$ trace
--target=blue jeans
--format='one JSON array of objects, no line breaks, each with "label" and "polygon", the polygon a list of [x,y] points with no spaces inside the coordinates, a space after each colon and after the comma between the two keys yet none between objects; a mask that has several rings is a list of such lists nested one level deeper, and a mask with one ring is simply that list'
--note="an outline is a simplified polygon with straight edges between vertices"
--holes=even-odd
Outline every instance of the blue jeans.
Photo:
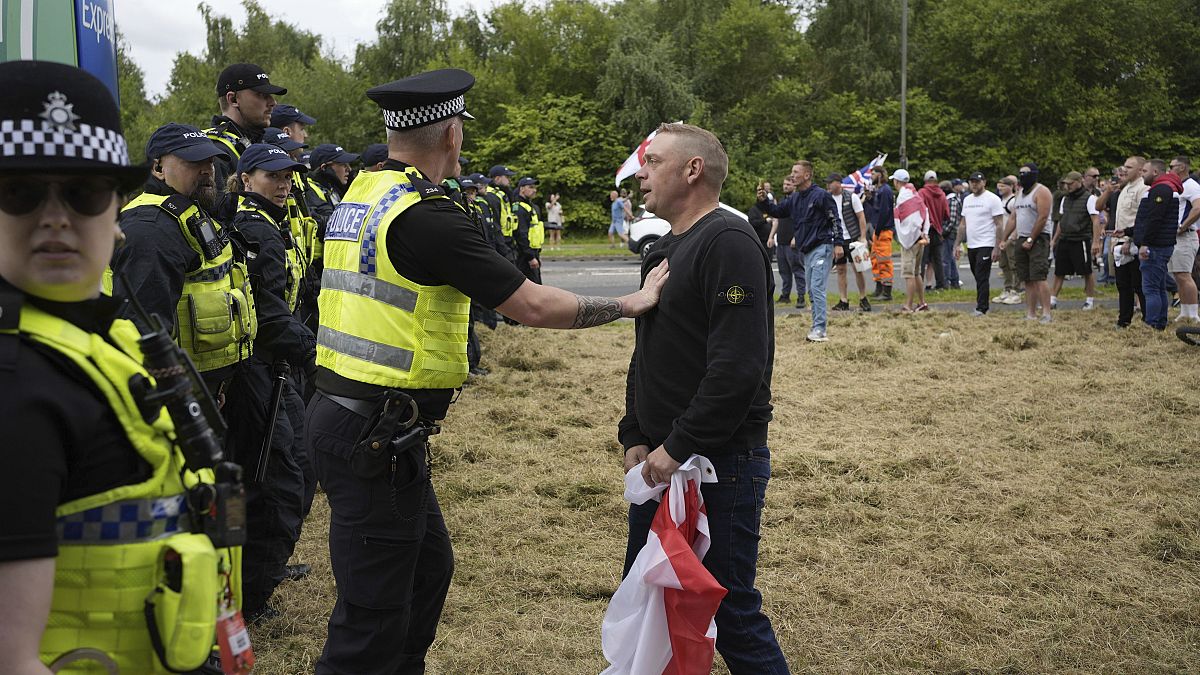
[{"label": "blue jeans", "polygon": [[[770,472],[770,452],[766,446],[752,450],[710,457],[719,481],[701,486],[710,526],[711,546],[702,563],[728,592],[716,614],[717,635],[716,646],[732,675],[786,675],[789,670],[768,618],[761,612],[762,598],[754,586],[758,553],[760,519]],[[642,505],[631,505],[629,512],[629,536],[623,577],[628,572],[645,542],[659,502],[651,500]]]},{"label": "blue jeans", "polygon": [[803,254],[805,279],[812,306],[812,329],[824,331],[827,327],[827,294],[826,287],[833,260],[833,244],[823,244]]},{"label": "blue jeans", "polygon": [[958,263],[954,256],[955,244],[955,237],[948,236],[942,240],[942,260],[945,282],[952,288],[958,288],[960,281],[960,277]]},{"label": "blue jeans", "polygon": [[806,291],[806,281],[804,273],[805,268],[803,256],[798,250],[787,245],[777,247],[777,260],[779,272],[781,279],[780,289],[781,295],[789,296],[793,286],[793,278],[795,283],[797,300],[802,300]]},{"label": "blue jeans", "polygon": [[1166,282],[1167,274],[1167,265],[1173,253],[1174,245],[1167,246],[1149,247],[1149,258],[1140,262],[1143,291],[1145,298],[1145,322],[1152,327],[1159,330],[1164,330],[1167,325],[1167,315],[1169,304]]}]

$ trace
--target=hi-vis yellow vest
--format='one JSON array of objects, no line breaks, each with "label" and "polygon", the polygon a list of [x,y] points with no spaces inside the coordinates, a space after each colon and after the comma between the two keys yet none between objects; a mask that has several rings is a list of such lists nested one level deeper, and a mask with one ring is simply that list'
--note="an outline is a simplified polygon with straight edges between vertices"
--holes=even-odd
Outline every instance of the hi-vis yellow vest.
[{"label": "hi-vis yellow vest", "polygon": [[238,197],[238,212],[244,212],[257,214],[278,231],[284,242],[286,253],[286,264],[287,282],[285,290],[285,299],[291,312],[295,311],[300,298],[299,294],[301,283],[304,277],[307,263],[292,227],[282,227],[267,213],[252,202],[242,197]]},{"label": "hi-vis yellow vest", "polygon": [[[212,650],[219,602],[225,586],[222,578],[236,566],[241,551],[216,551],[206,535],[192,533],[184,495],[186,487],[212,480],[207,469],[199,475],[184,470],[184,459],[173,443],[174,427],[163,409],[150,424],[145,421],[128,385],[134,375],[148,376],[141,363],[137,329],[130,321],[115,320],[107,336],[91,333],[28,304],[21,309],[18,329],[0,332],[19,333],[64,355],[92,382],[114,412],[136,452],[153,468],[146,482],[121,486],[60,505],[56,511],[59,546],[49,619],[40,644],[40,659],[47,665],[59,664],[58,672],[76,675],[114,672],[155,674],[172,672],[161,663],[151,634],[154,630],[170,668],[189,671],[200,666]],[[181,560],[182,572],[178,589],[169,583],[164,566],[164,555]]]},{"label": "hi-vis yellow vest", "polygon": [[301,209],[300,202],[306,199],[305,192],[311,191],[322,200],[327,200],[325,193],[310,179],[301,172],[297,171],[292,173],[294,190],[289,196],[288,207],[290,226],[305,255],[306,261],[310,264],[323,257],[323,243],[319,237],[317,220],[311,215],[307,202]]},{"label": "hi-vis yellow vest", "polygon": [[451,286],[424,286],[408,280],[392,267],[387,249],[387,232],[401,213],[423,199],[447,199],[441,189],[423,178],[415,168],[401,172],[388,170],[361,173],[333,213],[326,228],[322,289],[319,298],[320,327],[317,336],[317,364],[349,379],[394,389],[439,389],[460,387],[467,377],[466,339],[468,334],[470,299]]},{"label": "hi-vis yellow vest", "polygon": [[545,236],[544,225],[540,219],[537,209],[527,202],[522,200],[517,202],[514,208],[514,213],[517,208],[524,210],[530,214],[530,223],[528,231],[529,244],[532,249],[539,250],[543,247]]},{"label": "hi-vis yellow vest", "polygon": [[180,214],[167,206],[167,196],[143,193],[124,207],[121,213],[143,207],[160,208],[179,222],[181,231],[189,246],[200,255],[201,265],[197,270],[186,273],[175,320],[176,338],[202,373],[237,363],[250,355],[258,326],[249,274],[245,264],[235,256],[232,244],[227,239],[220,253],[210,260],[193,229],[203,222],[211,224],[213,237],[227,236],[215,219],[201,220],[199,208],[192,204]]},{"label": "hi-vis yellow vest", "polygon": [[509,200],[506,192],[502,189],[497,189],[495,192],[501,204],[500,215],[500,225],[502,235],[506,238],[512,238],[517,226],[517,221],[513,206]]},{"label": "hi-vis yellow vest", "polygon": [[[203,130],[209,139],[223,147],[229,151],[229,155],[236,169],[236,164],[242,153],[249,145],[250,141],[221,127],[216,127]],[[225,188],[223,186],[218,186],[219,191]]]}]

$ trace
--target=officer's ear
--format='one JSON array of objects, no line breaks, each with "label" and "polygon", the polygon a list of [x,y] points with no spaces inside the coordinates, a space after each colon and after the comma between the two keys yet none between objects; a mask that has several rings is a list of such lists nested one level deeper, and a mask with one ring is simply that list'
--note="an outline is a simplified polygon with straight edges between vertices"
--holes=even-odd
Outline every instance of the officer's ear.
[{"label": "officer's ear", "polygon": [[155,158],[152,165],[151,172],[154,177],[162,181],[165,178],[162,165],[161,158]]}]

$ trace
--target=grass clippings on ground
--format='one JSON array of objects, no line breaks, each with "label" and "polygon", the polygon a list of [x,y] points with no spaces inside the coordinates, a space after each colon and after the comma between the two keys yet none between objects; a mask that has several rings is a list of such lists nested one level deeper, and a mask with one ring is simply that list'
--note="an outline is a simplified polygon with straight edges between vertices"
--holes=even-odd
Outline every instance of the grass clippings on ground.
[{"label": "grass clippings on ground", "polygon": [[[774,467],[764,512],[758,586],[794,672],[1196,672],[1200,657],[1200,350],[1142,327],[1114,332],[1108,312],[1059,312],[1049,327],[1027,323],[1014,314],[976,319],[960,314],[834,316],[827,345],[806,344],[807,316],[778,317],[771,446]],[[606,666],[599,647],[599,629],[608,599],[618,585],[626,534],[619,447],[615,440],[633,334],[630,322],[599,329],[565,332],[506,327],[484,335],[487,377],[467,387],[435,440],[435,483],[456,547],[456,574],[430,660],[430,673],[450,674],[596,674]],[[335,597],[326,548],[327,506],[319,495],[295,557],[315,567],[309,579],[281,587],[275,601],[285,616],[253,630],[258,674],[310,673],[325,638],[325,622]]]}]

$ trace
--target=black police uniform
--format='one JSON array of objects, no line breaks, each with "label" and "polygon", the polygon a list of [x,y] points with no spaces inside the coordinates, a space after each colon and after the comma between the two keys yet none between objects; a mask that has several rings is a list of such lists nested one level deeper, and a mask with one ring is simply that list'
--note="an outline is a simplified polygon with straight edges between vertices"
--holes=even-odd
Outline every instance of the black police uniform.
[{"label": "black police uniform", "polygon": [[[213,141],[232,155],[227,159],[217,158],[214,165],[214,173],[219,201],[215,214],[220,222],[230,222],[236,210],[236,199],[226,194],[226,181],[234,171],[241,155],[250,144],[263,142],[263,129],[247,127],[238,124],[225,115],[213,115],[210,128],[204,131],[211,136],[230,136],[235,137],[227,143]],[[236,63],[226,67],[219,75],[216,85],[216,93],[219,99],[229,92],[243,91],[248,89],[271,95],[285,95],[288,89],[270,83],[269,77],[262,68],[254,64]]]},{"label": "black police uniform", "polygon": [[[115,297],[136,298],[148,314],[156,314],[169,334],[176,335],[175,321],[186,275],[199,269],[202,263],[201,254],[189,245],[180,229],[179,221],[159,207],[147,205],[123,211],[118,220],[125,235],[125,242],[115,250],[110,266],[113,272],[113,289]],[[201,373],[206,385],[215,396],[225,389],[237,369],[237,363]],[[143,188],[145,193],[181,198],[175,190],[158,178],[150,175]],[[131,319],[143,332],[151,328],[143,324],[131,304],[122,305],[121,318]],[[235,245],[235,255],[244,258],[244,251],[240,245]],[[202,218],[209,216],[198,206]]]},{"label": "black police uniform", "polygon": [[[295,369],[310,368],[315,356],[315,336],[293,316],[286,299],[286,249],[291,237],[257,213],[239,210],[231,223],[258,252],[249,265],[259,324],[253,355],[245,362],[231,384],[224,408],[236,461],[246,468],[248,540],[243,552],[243,603],[246,615],[252,618],[266,610],[268,599],[284,577],[286,565],[299,538],[303,515],[315,492],[315,474],[310,470],[311,481],[306,480],[303,469],[303,403],[291,381],[285,382],[272,436],[266,476],[261,484],[253,480],[268,425],[273,413],[270,409],[275,381],[273,365],[284,359]],[[286,228],[286,210],[253,193],[242,195]]]},{"label": "black police uniform", "polygon": [[[529,230],[532,224],[533,213],[525,208],[518,208],[514,206],[514,210],[517,216],[517,225],[514,231],[513,241],[517,256],[517,267],[529,280],[539,284],[542,283],[540,264],[540,249],[535,249],[530,246],[529,235]],[[539,208],[534,201],[519,196],[519,202],[526,204],[536,212]],[[533,268],[530,263],[534,260],[539,260],[539,267]]]},{"label": "black police uniform", "polygon": [[[517,255],[512,237],[504,237],[502,227],[504,220],[507,216],[505,211],[511,209],[513,203],[513,192],[510,188],[499,185],[493,182],[490,187],[489,192],[483,196],[491,208],[491,215],[496,234],[495,240],[495,249],[513,263],[517,263]],[[503,193],[505,199],[501,199],[499,193]]]},{"label": "black police uniform", "polygon": [[[359,478],[351,469],[349,458],[358,439],[380,414],[375,408],[387,390],[318,368],[317,393],[307,409],[306,440],[331,507],[330,556],[339,595],[329,623],[328,639],[316,668],[318,674],[424,673],[424,655],[432,643],[452,575],[453,557],[450,540],[426,466],[396,476],[393,489],[386,472],[372,479]],[[429,197],[406,209],[387,227],[386,246],[390,263],[403,277],[421,285],[450,285],[491,309],[502,303],[525,281],[521,274],[493,250],[457,203],[439,197],[441,190],[426,182]],[[474,79],[462,71],[443,71],[410,78],[426,85],[415,90],[403,80],[371,91],[385,109],[385,122],[395,129],[396,112],[438,103],[441,117],[426,118],[428,124],[466,111],[445,104],[469,89]],[[450,389],[416,389],[405,392],[414,399],[424,420],[435,421],[444,418],[455,392]],[[389,158],[383,169],[403,172],[409,166]]]}]

